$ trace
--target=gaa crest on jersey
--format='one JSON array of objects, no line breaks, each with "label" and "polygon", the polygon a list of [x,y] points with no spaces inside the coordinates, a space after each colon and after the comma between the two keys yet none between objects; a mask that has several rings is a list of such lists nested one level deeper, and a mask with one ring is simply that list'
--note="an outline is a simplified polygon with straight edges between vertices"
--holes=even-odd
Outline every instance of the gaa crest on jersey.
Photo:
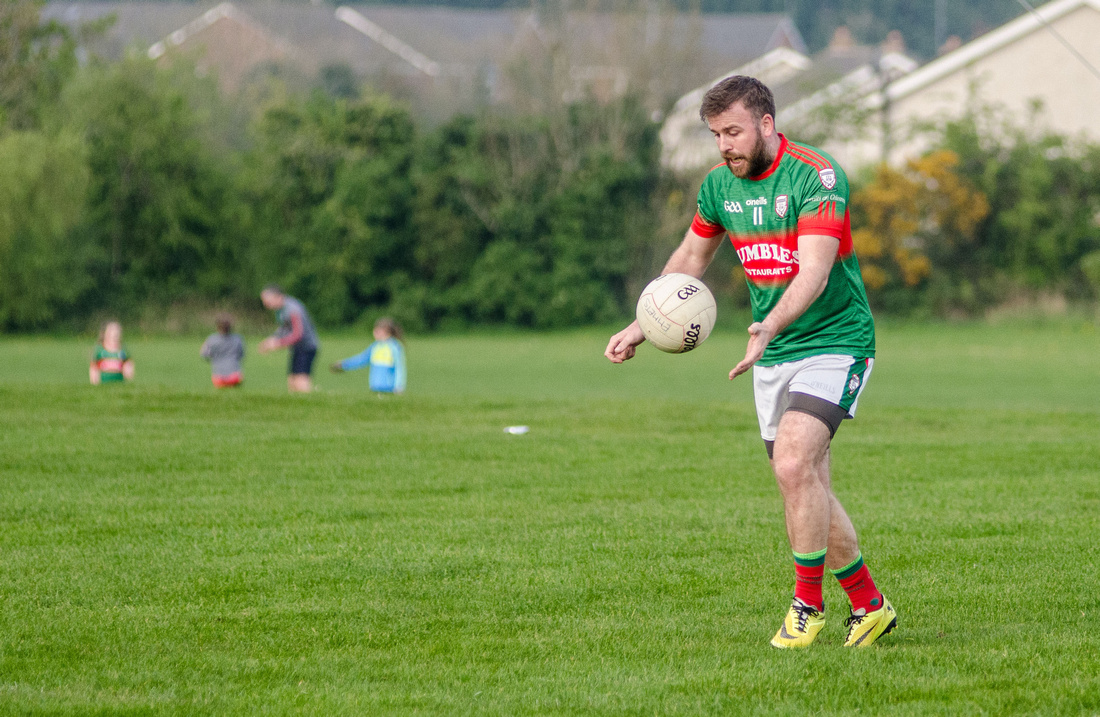
[{"label": "gaa crest on jersey", "polygon": [[789,205],[789,196],[785,194],[774,197],[774,206],[777,216],[781,219],[785,217],[787,213]]},{"label": "gaa crest on jersey", "polygon": [[836,174],[834,169],[830,168],[826,168],[819,170],[819,177],[822,184],[825,188],[831,190],[836,186]]}]

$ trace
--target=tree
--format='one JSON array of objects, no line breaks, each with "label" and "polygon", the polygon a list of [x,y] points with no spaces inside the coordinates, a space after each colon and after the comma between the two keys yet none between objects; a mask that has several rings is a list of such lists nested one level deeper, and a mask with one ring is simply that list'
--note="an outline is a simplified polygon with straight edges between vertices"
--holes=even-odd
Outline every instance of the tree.
[{"label": "tree", "polygon": [[254,209],[248,222],[253,261],[261,282],[276,280],[306,299],[321,324],[341,324],[356,320],[367,306],[385,305],[391,297],[393,277],[406,274],[411,263],[413,239],[409,228],[410,204],[413,191],[411,176],[415,134],[410,114],[381,96],[348,101],[317,92],[306,100],[294,100],[268,111],[260,124],[258,144],[248,159],[249,170],[243,178],[244,191]]},{"label": "tree", "polygon": [[85,215],[84,201],[89,179],[84,147],[79,138],[69,133],[51,136],[38,132],[12,132],[0,139],[0,330],[24,330],[48,327],[66,316],[91,284],[86,269],[92,257],[87,246],[83,246],[72,236],[72,231]]},{"label": "tree", "polygon": [[965,275],[978,239],[978,229],[991,210],[985,197],[955,171],[960,160],[953,151],[939,150],[910,162],[900,171],[883,164],[876,169],[873,180],[853,195],[853,241],[861,266],[864,281],[871,295],[889,310],[911,309],[919,301],[922,285],[933,276],[958,281]]},{"label": "tree", "polygon": [[1097,295],[1089,286],[1088,271],[1082,260],[1100,247],[1100,146],[1079,144],[1063,136],[1031,128],[1043,126],[1035,117],[1022,121],[995,108],[983,108],[941,128],[941,143],[960,157],[957,171],[989,198],[990,214],[978,227],[974,243],[965,257],[958,254],[943,257],[944,262],[959,262],[961,278],[976,307],[999,303],[1019,294],[1052,291],[1082,298]]},{"label": "tree", "polygon": [[80,231],[98,248],[101,259],[95,272],[103,303],[113,308],[132,308],[151,300],[162,304],[193,295],[215,296],[232,290],[233,268],[238,262],[239,237],[234,236],[228,203],[232,200],[225,162],[215,161],[214,148],[204,141],[203,131],[190,94],[195,74],[181,67],[165,72],[143,58],[130,58],[112,66],[87,68],[67,89],[64,98],[66,122],[84,137],[90,174],[86,220]]},{"label": "tree", "polygon": [[634,265],[632,248],[652,240],[655,196],[660,184],[656,129],[638,100],[628,97],[607,104],[589,100],[568,104],[551,116],[513,115],[455,119],[426,141],[417,176],[416,226],[418,230],[417,275],[431,285],[431,291],[417,291],[411,284],[398,299],[403,310],[415,305],[414,296],[424,301],[420,313],[432,323],[473,321],[545,327],[592,323],[620,316],[628,303],[625,289]]},{"label": "tree", "polygon": [[0,4],[0,112],[2,116],[0,123],[16,129],[32,129],[41,126],[44,111],[55,103],[65,82],[71,77],[76,68],[75,45],[68,30],[58,22],[40,23],[40,12],[45,0],[10,0]]}]

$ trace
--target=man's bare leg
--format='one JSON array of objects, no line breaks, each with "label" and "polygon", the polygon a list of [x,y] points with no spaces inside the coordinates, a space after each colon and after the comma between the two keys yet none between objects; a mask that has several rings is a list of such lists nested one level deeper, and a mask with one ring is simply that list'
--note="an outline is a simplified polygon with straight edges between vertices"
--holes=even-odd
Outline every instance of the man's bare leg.
[{"label": "man's bare leg", "polygon": [[828,492],[830,503],[830,527],[828,543],[828,552],[826,556],[826,567],[831,570],[839,570],[849,565],[859,557],[860,553],[856,531],[845,510],[831,489],[831,451],[827,450],[821,466],[820,479]]},{"label": "man's bare leg", "polygon": [[831,437],[829,427],[816,417],[796,411],[787,411],[780,420],[773,451],[772,467],[783,498],[787,531],[793,554],[796,578],[794,601],[771,645],[782,648],[802,648],[810,645],[825,623],[822,589],[827,551],[832,525],[832,503],[827,483],[822,479],[828,475],[828,450]]},{"label": "man's bare leg", "polygon": [[[810,594],[820,601],[820,592],[806,591],[806,572],[812,572],[811,580],[819,580],[813,587],[819,589],[825,565],[833,572],[852,601],[853,615],[847,622],[849,631],[845,644],[849,646],[868,646],[896,625],[895,611],[878,590],[862,558],[854,526],[831,489],[829,445],[831,438],[828,426],[812,415],[788,410],[781,419],[774,448],[773,470],[783,496],[788,534],[796,562],[796,593]],[[771,643],[778,646],[806,646],[812,641],[824,618],[816,612],[810,612],[809,623],[813,629],[786,644],[780,638],[784,630],[793,633],[799,614],[793,606],[780,631]],[[819,554],[824,527],[826,552],[820,574],[803,566],[799,557]]]},{"label": "man's bare leg", "polygon": [[787,411],[780,421],[774,446],[772,466],[784,503],[787,531],[792,549],[797,553],[811,553],[827,547],[832,529],[831,511],[832,503],[828,479],[829,464],[828,451],[831,438],[829,428],[820,419],[801,412]]}]

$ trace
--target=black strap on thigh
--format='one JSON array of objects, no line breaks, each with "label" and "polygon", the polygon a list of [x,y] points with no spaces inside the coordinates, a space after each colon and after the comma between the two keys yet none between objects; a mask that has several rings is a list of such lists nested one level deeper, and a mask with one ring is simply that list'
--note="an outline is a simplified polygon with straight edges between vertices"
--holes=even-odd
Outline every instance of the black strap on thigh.
[{"label": "black strap on thigh", "polygon": [[826,424],[830,430],[830,436],[833,437],[847,414],[847,410],[833,403],[809,394],[798,392],[791,392],[788,408],[785,410],[802,412],[817,418]]}]

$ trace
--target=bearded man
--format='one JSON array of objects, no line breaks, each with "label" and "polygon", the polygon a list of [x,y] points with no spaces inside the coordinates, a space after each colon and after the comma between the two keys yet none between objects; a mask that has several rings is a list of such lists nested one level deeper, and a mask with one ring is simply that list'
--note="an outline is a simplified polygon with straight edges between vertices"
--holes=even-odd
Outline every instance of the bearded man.
[{"label": "bearded man", "polygon": [[[875,349],[874,325],[852,242],[848,209],[849,186],[845,173],[825,152],[790,140],[776,131],[774,97],[765,85],[752,77],[732,76],[718,83],[705,94],[699,114],[714,136],[724,162],[711,170],[700,188],[697,213],[689,231],[662,271],[701,277],[728,233],[746,273],[753,313],[745,356],[729,373],[730,380],[752,369],[755,400],[761,434],[783,499],[787,532],[794,558],[795,586],[793,602],[771,644],[780,648],[809,647],[825,623],[822,581],[826,567],[836,576],[851,602],[845,646],[867,647],[897,626],[896,611],[879,591],[863,559],[853,525],[830,485],[830,444],[843,419],[855,417],[857,401],[872,371]],[[645,338],[636,321],[611,338],[604,355],[615,364],[630,359]]]}]

